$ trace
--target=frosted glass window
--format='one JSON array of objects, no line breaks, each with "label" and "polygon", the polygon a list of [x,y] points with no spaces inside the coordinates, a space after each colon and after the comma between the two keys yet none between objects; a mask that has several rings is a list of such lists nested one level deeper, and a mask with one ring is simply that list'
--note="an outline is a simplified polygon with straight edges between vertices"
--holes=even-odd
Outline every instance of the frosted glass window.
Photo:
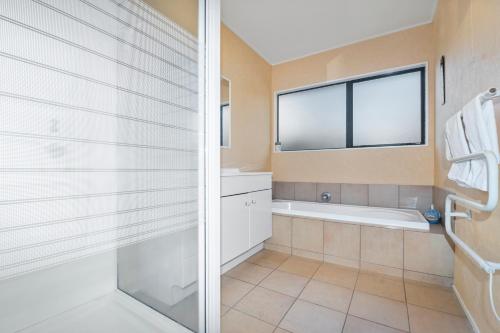
[{"label": "frosted glass window", "polygon": [[339,84],[278,95],[279,140],[281,144],[281,150],[287,151],[338,148],[346,148],[346,84]]},{"label": "frosted glass window", "polygon": [[359,146],[421,144],[424,140],[422,133],[422,103],[421,82],[421,71],[408,73],[367,80],[353,83],[353,146]]}]

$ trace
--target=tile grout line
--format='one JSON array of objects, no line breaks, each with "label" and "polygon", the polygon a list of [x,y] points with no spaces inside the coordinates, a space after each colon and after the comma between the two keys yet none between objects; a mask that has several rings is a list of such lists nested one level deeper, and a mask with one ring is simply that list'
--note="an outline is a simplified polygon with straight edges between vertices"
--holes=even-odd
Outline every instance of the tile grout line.
[{"label": "tile grout line", "polygon": [[[236,280],[242,282],[252,285],[253,287],[246,293],[237,301],[235,302],[233,306],[229,306],[229,308],[224,316],[231,310],[233,310],[251,317],[265,323],[275,327],[274,332],[278,326],[272,324],[245,312],[240,310],[236,309],[236,306],[248,295],[254,290],[258,287],[268,290],[270,290],[259,285],[274,272],[278,270],[278,268],[286,262],[290,256],[290,255],[282,262],[274,268],[267,267],[252,263],[248,261],[251,257],[244,261],[244,262],[252,264],[264,268],[271,269],[271,271],[261,280],[256,285],[240,279],[229,276],[228,277]],[[288,296],[290,295],[285,295]]]},{"label": "tile grout line", "polygon": [[408,300],[406,291],[405,272],[404,274],[405,264],[405,238],[406,234],[404,230],[403,231],[403,280],[404,298],[405,302],[405,306],[407,311],[408,331],[411,332],[410,318],[408,306]]},{"label": "tile grout line", "polygon": [[347,309],[346,315],[342,328],[341,332],[343,332],[344,331],[348,316],[349,316],[349,313],[356,289],[357,284],[358,282],[360,271],[358,270],[356,277],[356,279],[352,293],[348,308]]},{"label": "tile grout line", "polygon": [[[320,264],[315,271],[308,280],[304,286],[301,290],[299,294],[289,308],[285,313],[279,322],[275,330],[275,332],[277,328],[280,328],[280,326],[279,326],[282,322],[291,309],[296,303],[299,299],[299,298],[302,294],[304,290],[308,285],[312,279],[312,278],[317,272],[321,266],[321,264]],[[291,272],[290,274],[292,274]]]},{"label": "tile grout line", "polygon": [[[228,277],[238,281],[246,283],[252,285],[253,287],[247,292],[231,306],[229,306],[229,308],[226,312],[222,317],[226,315],[230,310],[234,310],[245,314],[247,313],[245,313],[236,309],[235,308],[236,305],[240,303],[243,298],[244,298],[254,290],[258,285],[236,278],[230,276],[226,276]],[[275,268],[260,281],[259,283],[263,281],[265,279],[277,269]],[[227,306],[229,305],[224,304],[222,302],[220,303],[224,305]],[[256,266],[263,267],[263,266],[256,265]],[[244,262],[250,263],[245,260]],[[228,274],[226,272],[224,275]],[[271,268],[266,267],[269,269]]]},{"label": "tile grout line", "polygon": [[405,296],[405,305],[407,312],[408,327],[408,331],[411,332],[410,318],[409,314],[408,303],[406,289],[406,284],[403,278],[403,284]]}]

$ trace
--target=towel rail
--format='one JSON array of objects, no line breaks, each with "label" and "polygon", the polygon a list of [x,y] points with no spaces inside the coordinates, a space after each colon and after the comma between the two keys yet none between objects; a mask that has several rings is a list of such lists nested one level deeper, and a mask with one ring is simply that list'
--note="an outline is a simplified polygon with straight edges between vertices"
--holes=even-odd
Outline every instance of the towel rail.
[{"label": "towel rail", "polygon": [[494,99],[500,97],[500,93],[498,92],[497,88],[490,88],[490,89],[482,94],[480,98],[480,100],[483,104],[486,101]]},{"label": "towel rail", "polygon": [[[489,275],[489,282],[488,286],[490,306],[497,321],[500,321],[500,317],[496,310],[493,295],[493,277],[496,271],[500,269],[500,263],[489,261],[484,259],[461,239],[455,234],[451,226],[451,219],[457,217],[471,220],[472,214],[470,210],[466,212],[453,211],[452,205],[454,202],[466,208],[486,212],[491,212],[496,208],[498,201],[498,176],[499,178],[498,162],[494,153],[490,151],[485,151],[480,153],[449,159],[451,163],[458,163],[481,159],[485,159],[487,170],[487,182],[488,198],[486,203],[482,203],[451,194],[446,197],[445,204],[445,230],[454,243]],[[491,88],[480,96],[480,102],[483,103],[489,100],[500,98],[500,94],[496,88]]]},{"label": "towel rail", "polygon": [[488,198],[485,204],[483,203],[467,199],[450,193],[446,198],[445,203],[445,230],[454,243],[459,247],[489,275],[489,297],[490,305],[497,321],[500,321],[500,317],[496,310],[493,295],[493,276],[496,271],[500,269],[500,263],[489,261],[484,259],[475,251],[457,236],[452,229],[451,224],[451,217],[458,217],[471,219],[471,212],[460,212],[452,210],[452,203],[455,202],[466,208],[487,212],[491,212],[496,208],[498,201],[498,163],[494,154],[489,151],[482,152],[452,159],[449,162],[457,163],[481,159],[486,161],[487,170]]}]

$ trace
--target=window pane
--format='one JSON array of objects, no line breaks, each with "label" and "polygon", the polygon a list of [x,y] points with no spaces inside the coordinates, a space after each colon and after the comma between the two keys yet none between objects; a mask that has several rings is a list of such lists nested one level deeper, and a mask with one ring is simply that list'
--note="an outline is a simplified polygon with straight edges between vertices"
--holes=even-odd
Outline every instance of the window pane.
[{"label": "window pane", "polygon": [[282,145],[281,150],[302,150],[311,149],[346,148],[346,84],[341,84],[280,95],[278,96],[279,108],[279,139]]},{"label": "window pane", "polygon": [[361,82],[353,83],[353,146],[413,143],[421,143],[421,85],[420,71]]}]

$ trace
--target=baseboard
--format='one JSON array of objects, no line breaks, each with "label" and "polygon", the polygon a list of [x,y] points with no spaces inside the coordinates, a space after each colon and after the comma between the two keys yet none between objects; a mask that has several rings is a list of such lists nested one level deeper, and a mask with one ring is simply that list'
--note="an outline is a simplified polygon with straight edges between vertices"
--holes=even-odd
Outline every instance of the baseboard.
[{"label": "baseboard", "polygon": [[253,255],[260,251],[264,248],[264,244],[262,243],[261,243],[244,253],[232,260],[228,262],[221,266],[221,274],[223,274],[241,263],[249,258]]},{"label": "baseboard", "polygon": [[452,288],[466,316],[469,321],[474,332],[475,333],[480,333],[479,327],[477,325],[472,315],[465,304],[461,295],[455,285],[453,284]]}]

